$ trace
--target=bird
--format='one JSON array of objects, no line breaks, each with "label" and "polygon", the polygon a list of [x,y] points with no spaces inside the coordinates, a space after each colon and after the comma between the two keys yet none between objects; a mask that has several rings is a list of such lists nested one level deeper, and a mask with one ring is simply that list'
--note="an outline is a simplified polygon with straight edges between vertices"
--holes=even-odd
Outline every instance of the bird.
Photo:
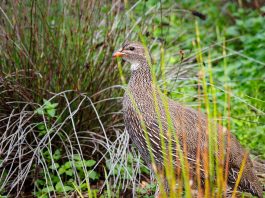
[{"label": "bird", "polygon": [[[128,41],[123,44],[121,48],[113,53],[113,58],[120,58],[131,64],[131,75],[125,92],[123,97],[122,106],[123,117],[126,130],[128,131],[130,138],[138,150],[145,163],[154,171],[165,169],[165,157],[162,156],[170,143],[170,136],[172,141],[172,153],[167,152],[165,156],[172,155],[174,159],[174,166],[181,167],[180,162],[176,157],[179,151],[186,148],[186,155],[183,156],[188,160],[191,175],[196,175],[195,170],[197,166],[201,172],[201,184],[205,178],[205,169],[203,163],[203,155],[209,147],[208,134],[208,123],[213,121],[209,121],[206,115],[171,99],[160,91],[154,80],[151,68],[150,57],[147,49],[142,43]],[[220,126],[216,123],[218,133],[222,133],[224,141],[223,145],[225,157],[223,168],[228,164],[227,185],[233,188],[236,184],[237,179],[241,171],[241,178],[238,184],[238,189],[244,192],[248,192],[255,196],[261,198],[263,191],[262,187],[255,173],[252,162],[247,152],[239,143],[234,135],[229,133],[224,127]],[[219,147],[222,141],[217,138],[216,143]],[[177,136],[177,140],[171,137],[170,133]],[[165,180],[165,188],[168,194],[168,187]],[[198,165],[198,150],[201,151],[199,155],[200,160]],[[244,159],[245,159],[245,165],[241,166]],[[174,142],[179,141],[179,147]],[[220,155],[221,151],[216,151]],[[243,171],[239,170],[243,167]]]}]

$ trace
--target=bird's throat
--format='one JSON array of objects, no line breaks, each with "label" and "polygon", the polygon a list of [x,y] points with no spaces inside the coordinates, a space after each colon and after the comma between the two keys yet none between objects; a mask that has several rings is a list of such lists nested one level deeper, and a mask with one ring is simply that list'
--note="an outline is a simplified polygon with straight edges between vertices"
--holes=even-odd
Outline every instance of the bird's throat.
[{"label": "bird's throat", "polygon": [[131,66],[131,71],[136,71],[138,68],[139,70],[140,64],[136,62],[134,63],[132,63]]}]

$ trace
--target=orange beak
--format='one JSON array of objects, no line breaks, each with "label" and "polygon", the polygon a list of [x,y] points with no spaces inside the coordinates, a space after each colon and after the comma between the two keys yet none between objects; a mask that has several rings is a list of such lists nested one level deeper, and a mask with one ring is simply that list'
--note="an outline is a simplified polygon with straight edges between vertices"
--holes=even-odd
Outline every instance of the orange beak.
[{"label": "orange beak", "polygon": [[119,51],[118,51],[116,52],[111,56],[114,58],[121,57],[125,54]]}]

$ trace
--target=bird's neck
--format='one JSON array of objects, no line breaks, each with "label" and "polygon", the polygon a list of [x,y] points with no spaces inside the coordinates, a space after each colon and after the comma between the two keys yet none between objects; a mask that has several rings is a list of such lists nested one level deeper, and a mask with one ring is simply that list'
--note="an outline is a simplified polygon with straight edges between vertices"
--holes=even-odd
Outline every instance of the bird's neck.
[{"label": "bird's neck", "polygon": [[150,67],[147,62],[142,62],[144,63],[138,63],[140,64],[137,69],[133,70],[132,71],[131,76],[129,82],[128,88],[136,91],[137,90],[143,90],[144,88],[152,85],[152,77]]}]

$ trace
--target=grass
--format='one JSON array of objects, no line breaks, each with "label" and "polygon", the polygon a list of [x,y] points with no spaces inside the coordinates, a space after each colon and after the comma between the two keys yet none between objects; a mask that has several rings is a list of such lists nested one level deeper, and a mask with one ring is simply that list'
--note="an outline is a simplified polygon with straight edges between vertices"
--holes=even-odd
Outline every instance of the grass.
[{"label": "grass", "polygon": [[[10,196],[19,192],[29,195],[33,194],[41,197],[45,197],[59,194],[65,196],[75,192],[80,195],[111,197],[128,193],[140,196],[151,196],[154,192],[154,184],[153,177],[130,142],[129,137],[123,126],[121,108],[121,99],[129,74],[127,65],[123,63],[117,65],[111,58],[112,53],[127,39],[134,40],[145,40],[152,54],[154,70],[153,76],[163,93],[180,102],[206,113],[212,119],[225,126],[235,134],[241,143],[257,156],[265,159],[264,134],[264,73],[265,57],[262,49],[265,29],[262,17],[258,14],[265,9],[256,10],[244,9],[233,3],[210,5],[205,1],[200,3],[189,1],[179,4],[169,1],[144,1],[128,2],[124,4],[99,1],[82,1],[56,2],[31,0],[31,1],[7,1],[0,4],[1,23],[0,40],[0,127],[0,194]],[[177,196],[183,194],[181,186],[186,186],[186,197],[190,196],[187,173],[183,173],[186,183],[183,185],[180,178],[174,178],[180,186]],[[220,175],[221,170],[214,172],[213,158],[209,158],[210,175]],[[210,196],[213,185],[211,179],[206,193]],[[194,11],[206,15],[206,21],[196,15]],[[169,163],[166,173],[168,177],[173,169]],[[222,188],[222,177],[216,187]],[[89,164],[89,160],[94,160],[96,164]],[[186,163],[183,159],[182,166]]]}]

